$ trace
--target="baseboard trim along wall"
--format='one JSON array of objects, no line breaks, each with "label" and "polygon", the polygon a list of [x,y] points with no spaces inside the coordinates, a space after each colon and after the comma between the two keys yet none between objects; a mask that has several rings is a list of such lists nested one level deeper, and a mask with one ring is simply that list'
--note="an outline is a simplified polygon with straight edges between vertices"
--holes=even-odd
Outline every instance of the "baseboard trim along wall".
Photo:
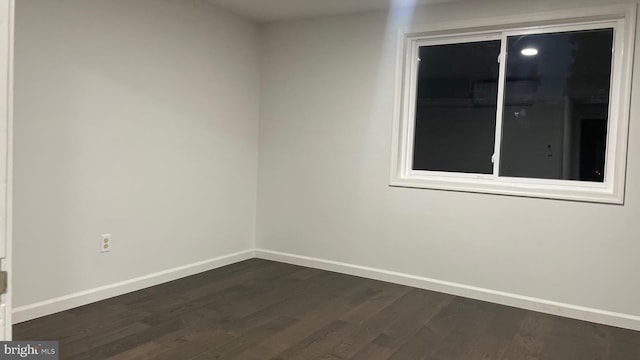
[{"label": "baseboard trim along wall", "polygon": [[325,270],[388,282],[429,290],[490,302],[540,312],[603,324],[640,331],[640,316],[625,314],[590,308],[498,291],[444,281],[374,268],[327,260],[292,254],[260,249],[256,249],[254,255],[258,258]]},{"label": "baseboard trim along wall", "polygon": [[234,253],[194,263],[158,272],[124,281],[51,299],[27,305],[14,308],[12,314],[12,320],[14,324],[62,311],[138,290],[217,268],[253,258],[255,252],[251,249]]},{"label": "baseboard trim along wall", "polygon": [[429,290],[535,311],[571,318],[640,331],[640,316],[613,312],[514,294],[396,272],[322,259],[262,249],[251,249],[151,274],[120,282],[15,308],[12,313],[14,324],[73,308],[181,278],[253,258],[258,258],[314,268],[383,281]]}]

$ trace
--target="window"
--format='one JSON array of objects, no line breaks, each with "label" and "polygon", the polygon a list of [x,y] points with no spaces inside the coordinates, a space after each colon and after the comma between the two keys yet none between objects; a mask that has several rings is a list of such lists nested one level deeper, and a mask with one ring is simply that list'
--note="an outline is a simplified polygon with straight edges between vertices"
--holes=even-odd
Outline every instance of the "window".
[{"label": "window", "polygon": [[622,203],[623,199],[633,39],[635,26],[635,6],[617,6],[532,16],[522,21],[490,19],[481,25],[466,24],[463,29],[452,26],[425,31],[404,33],[400,54],[391,185],[611,203]]}]

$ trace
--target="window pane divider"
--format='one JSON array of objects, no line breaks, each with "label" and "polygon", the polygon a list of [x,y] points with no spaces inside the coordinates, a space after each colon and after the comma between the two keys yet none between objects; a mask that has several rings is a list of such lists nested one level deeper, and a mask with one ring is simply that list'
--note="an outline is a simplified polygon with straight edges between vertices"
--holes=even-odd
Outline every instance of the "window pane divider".
[{"label": "window pane divider", "polygon": [[504,92],[506,80],[507,47],[507,35],[503,34],[501,37],[501,47],[499,57],[498,87],[496,111],[495,136],[494,145],[494,152],[492,157],[493,161],[493,179],[499,178],[501,141],[502,135],[502,125],[504,110]]}]

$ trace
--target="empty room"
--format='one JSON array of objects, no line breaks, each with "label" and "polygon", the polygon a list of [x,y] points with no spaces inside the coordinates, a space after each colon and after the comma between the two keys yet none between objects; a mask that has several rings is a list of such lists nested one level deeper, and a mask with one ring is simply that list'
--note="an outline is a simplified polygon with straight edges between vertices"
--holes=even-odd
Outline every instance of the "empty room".
[{"label": "empty room", "polygon": [[620,0],[0,0],[0,176],[4,180],[0,196],[0,341],[0,358],[66,359],[417,360],[640,360],[640,76],[636,2]]}]

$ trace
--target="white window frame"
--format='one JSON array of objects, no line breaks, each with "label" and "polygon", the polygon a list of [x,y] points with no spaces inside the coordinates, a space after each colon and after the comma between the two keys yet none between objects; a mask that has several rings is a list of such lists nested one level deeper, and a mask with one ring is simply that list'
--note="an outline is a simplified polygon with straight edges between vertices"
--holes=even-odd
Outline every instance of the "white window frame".
[{"label": "white window frame", "polygon": [[[396,74],[396,88],[390,185],[394,186],[496,194],[618,204],[624,204],[624,195],[626,160],[634,44],[636,27],[636,4],[624,4],[620,5],[532,14],[525,16],[506,17],[437,24],[424,29],[404,29],[400,33]],[[598,182],[507,177],[498,175],[505,78],[506,36],[572,31],[614,27],[614,50],[612,56],[612,65],[604,181]],[[496,123],[496,132],[493,174],[476,174],[412,170],[414,125],[417,78],[418,51],[420,46],[481,41],[502,40]]]}]

